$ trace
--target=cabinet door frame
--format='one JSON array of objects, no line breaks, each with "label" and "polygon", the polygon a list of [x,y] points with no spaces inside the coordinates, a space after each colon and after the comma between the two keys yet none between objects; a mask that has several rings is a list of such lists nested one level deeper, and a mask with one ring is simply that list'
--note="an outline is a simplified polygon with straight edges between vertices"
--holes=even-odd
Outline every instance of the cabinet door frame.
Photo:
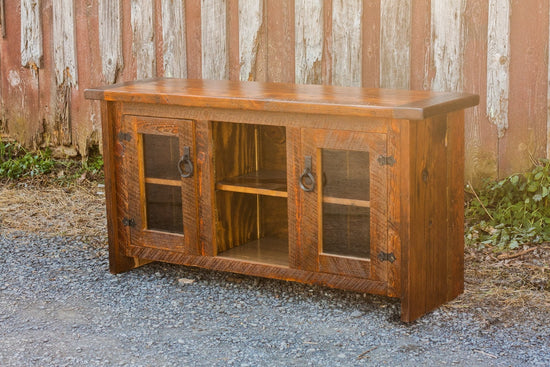
[{"label": "cabinet door frame", "polygon": [[300,249],[300,266],[305,270],[364,278],[379,281],[387,281],[387,264],[378,258],[378,254],[387,250],[387,239],[388,223],[387,219],[388,205],[388,166],[379,162],[379,157],[385,157],[387,149],[387,134],[349,131],[303,128],[301,132],[300,157],[295,157],[294,162],[300,167],[295,171],[303,172],[305,168],[305,157],[310,155],[313,174],[317,183],[322,182],[323,174],[319,166],[322,149],[358,151],[365,151],[369,153],[370,200],[370,258],[362,258],[322,253],[322,195],[320,191],[321,185],[317,184],[313,192],[304,192],[299,185],[294,185],[299,192],[301,206],[299,218],[301,230],[299,237]]},{"label": "cabinet door frame", "polygon": [[[195,122],[191,120],[125,115],[123,119],[123,131],[130,131],[128,148],[125,155],[127,159],[122,163],[128,179],[128,219],[133,220],[130,226],[130,247],[152,248],[153,249],[174,251],[190,255],[200,255],[200,248],[198,238],[198,228],[197,217],[198,209],[196,152],[195,141]],[[146,182],[144,164],[143,134],[148,134],[177,137],[179,142],[179,157],[183,156],[185,152],[184,147],[189,147],[191,161],[194,168],[193,176],[186,178],[180,178],[181,187],[183,234],[147,229],[146,198]]]}]

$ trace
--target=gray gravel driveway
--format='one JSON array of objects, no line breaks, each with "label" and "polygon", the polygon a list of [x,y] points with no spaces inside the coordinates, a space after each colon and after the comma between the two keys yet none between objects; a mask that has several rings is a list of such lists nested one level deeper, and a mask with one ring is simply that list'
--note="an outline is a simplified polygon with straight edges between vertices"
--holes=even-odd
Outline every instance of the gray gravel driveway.
[{"label": "gray gravel driveway", "polygon": [[399,322],[399,303],[391,299],[287,282],[262,279],[165,264],[154,263],[124,274],[113,275],[108,272],[106,249],[75,238],[61,237],[45,238],[34,234],[19,232],[0,235],[0,366],[332,366],[550,366],[550,315],[537,313],[507,320],[492,317],[482,310],[444,307],[409,325]]}]

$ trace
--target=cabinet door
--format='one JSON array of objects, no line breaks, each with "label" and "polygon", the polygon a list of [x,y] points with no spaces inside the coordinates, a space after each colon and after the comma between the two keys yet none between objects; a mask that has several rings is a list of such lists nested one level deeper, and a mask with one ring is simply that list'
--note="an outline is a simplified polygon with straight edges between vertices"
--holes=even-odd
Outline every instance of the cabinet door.
[{"label": "cabinet door", "polygon": [[309,270],[364,278],[381,281],[386,280],[386,265],[381,262],[378,257],[387,248],[387,170],[384,160],[386,152],[386,134],[310,129],[303,129],[301,135],[301,156],[296,160],[302,174],[298,180],[298,184],[302,205],[300,214],[302,230],[300,241],[302,266]]},{"label": "cabinet door", "polygon": [[197,203],[195,166],[194,121],[128,116],[124,118],[124,131],[131,131],[129,147],[130,151],[126,153],[126,174],[128,185],[128,207],[129,217],[124,219],[130,228],[131,246],[147,247],[181,252],[191,254],[199,254],[199,247],[197,241]]}]

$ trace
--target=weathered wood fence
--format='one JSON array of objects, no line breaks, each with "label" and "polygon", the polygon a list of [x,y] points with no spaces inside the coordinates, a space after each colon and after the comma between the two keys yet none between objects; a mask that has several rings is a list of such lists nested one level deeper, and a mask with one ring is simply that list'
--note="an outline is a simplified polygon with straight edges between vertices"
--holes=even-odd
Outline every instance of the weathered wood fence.
[{"label": "weathered wood fence", "polygon": [[466,141],[466,179],[474,181],[483,176],[502,176],[529,168],[532,158],[550,156],[549,19],[549,0],[84,0],[0,0],[2,35],[0,42],[1,97],[2,107],[0,128],[28,146],[51,145],[73,146],[83,155],[100,140],[99,106],[82,98],[85,87],[158,76],[216,79],[220,78],[375,87],[468,91],[481,94],[481,105],[467,112]]}]

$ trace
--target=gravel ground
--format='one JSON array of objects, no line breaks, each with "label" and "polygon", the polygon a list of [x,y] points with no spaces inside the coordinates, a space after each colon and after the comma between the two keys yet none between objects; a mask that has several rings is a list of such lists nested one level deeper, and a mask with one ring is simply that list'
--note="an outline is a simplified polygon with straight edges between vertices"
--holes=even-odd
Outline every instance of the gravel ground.
[{"label": "gravel ground", "polygon": [[550,314],[536,311],[536,305],[527,305],[511,318],[493,317],[485,309],[445,306],[409,325],[399,322],[399,303],[392,299],[299,284],[229,274],[167,264],[153,263],[127,273],[116,275],[109,274],[106,248],[88,239],[69,237],[46,237],[24,232],[0,233],[0,366],[310,366],[445,366],[550,366]]}]

